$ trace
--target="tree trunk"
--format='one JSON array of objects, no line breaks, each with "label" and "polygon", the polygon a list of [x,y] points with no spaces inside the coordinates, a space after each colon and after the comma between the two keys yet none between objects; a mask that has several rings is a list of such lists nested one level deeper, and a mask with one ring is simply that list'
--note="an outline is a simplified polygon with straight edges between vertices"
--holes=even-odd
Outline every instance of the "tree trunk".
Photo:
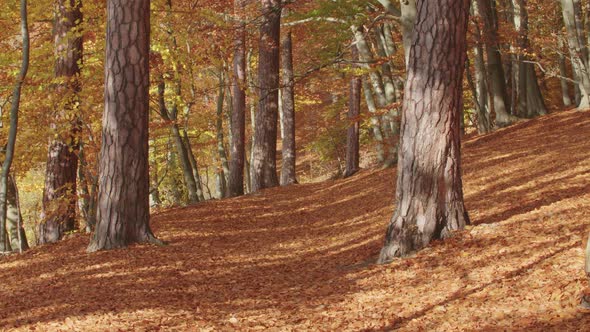
[{"label": "tree trunk", "polygon": [[292,34],[290,30],[285,35],[282,42],[282,49],[281,54],[283,86],[282,91],[282,117],[281,121],[283,129],[282,144],[282,164],[280,184],[284,186],[297,183],[296,174],[296,149],[295,126],[294,75],[293,66],[292,41]]},{"label": "tree trunk", "polygon": [[197,196],[200,201],[205,201],[205,199],[202,182],[198,169],[199,169],[198,164],[193,152],[189,137],[185,126],[183,133],[183,141],[187,151],[193,174],[193,178],[195,179],[197,192]]},{"label": "tree trunk", "polygon": [[586,109],[590,108],[590,64],[589,53],[587,45],[586,33],[582,24],[582,19],[581,15],[582,10],[580,0],[561,0],[563,17],[567,35],[568,44],[572,60],[573,67],[578,84],[580,95],[580,100],[578,104],[578,109]]},{"label": "tree trunk", "polygon": [[[346,164],[346,168],[344,173],[344,177],[349,177],[355,174],[359,169],[359,161],[360,157],[359,152],[359,122],[361,98],[362,81],[361,77],[355,75],[352,77],[350,85],[349,102],[348,116],[349,126],[347,135]],[[352,47],[353,61],[358,60],[358,52],[354,46]]]},{"label": "tree trunk", "polygon": [[74,230],[76,226],[76,216],[77,194],[76,188],[79,146],[78,141],[79,124],[78,115],[78,94],[80,90],[79,76],[83,52],[83,44],[81,27],[82,23],[81,0],[59,0],[57,4],[54,31],[55,48],[57,57],[55,68],[55,78],[65,81],[58,84],[56,94],[63,97],[63,108],[55,112],[54,121],[50,126],[55,132],[49,143],[49,149],[46,167],[45,186],[43,196],[43,208],[38,239],[39,244],[56,242],[62,238],[65,232]]},{"label": "tree trunk", "polygon": [[530,62],[526,53],[529,47],[528,32],[528,19],[527,0],[512,0],[514,13],[513,20],[515,28],[518,32],[518,48],[521,53],[517,55],[518,79],[518,86],[516,96],[517,114],[522,117],[531,117],[546,114],[547,110],[543,98],[536,73],[534,64]]},{"label": "tree trunk", "polygon": [[97,204],[98,178],[88,168],[88,164],[86,160],[86,149],[84,144],[80,142],[79,158],[78,173],[78,177],[80,184],[79,188],[80,192],[80,211],[85,222],[85,229],[87,233],[93,232],[96,224],[96,208]]},{"label": "tree trunk", "polygon": [[366,78],[362,78],[362,85],[369,113],[373,114],[371,117],[371,122],[373,137],[375,138],[376,144],[377,161],[381,164],[385,164],[386,159],[385,154],[384,142],[380,124],[379,118],[376,114],[377,110],[372,92],[369,84]]},{"label": "tree trunk", "polygon": [[256,130],[254,134],[253,153],[251,164],[252,192],[279,185],[276,168],[277,123],[278,117],[279,62],[280,38],[281,0],[261,0],[263,16],[260,29],[259,52],[258,76],[259,82],[259,107],[256,117]]},{"label": "tree trunk", "polygon": [[10,246],[13,251],[22,252],[30,248],[29,247],[22,221],[22,217],[20,209],[20,203],[18,190],[15,178],[10,174],[8,179],[7,202],[7,229]]},{"label": "tree trunk", "polygon": [[410,51],[414,34],[414,28],[416,20],[417,15],[416,0],[406,0],[400,1],[401,9],[401,15],[402,35],[404,48],[406,68],[408,68],[409,63]]},{"label": "tree trunk", "polygon": [[378,261],[386,262],[396,257],[405,256],[428,245],[432,240],[448,238],[453,231],[464,228],[469,222],[463,199],[460,160],[460,119],[463,107],[463,76],[466,52],[466,35],[469,12],[469,0],[442,0],[438,1],[418,0],[417,5],[418,10],[415,36],[411,51],[408,76],[404,99],[401,129],[401,146],[399,154],[396,196],[396,209],[386,234],[385,244]]},{"label": "tree trunk", "polygon": [[[370,65],[374,60],[372,52],[367,42],[362,29],[352,26],[351,28],[353,31],[357,48],[359,53],[359,59],[362,64],[362,67],[369,71],[368,77],[369,76],[371,83],[371,87],[374,93],[374,97],[372,97],[372,104],[375,105],[375,110],[385,108],[389,103],[385,91],[381,75],[370,66]],[[380,130],[381,141],[383,144],[384,149],[383,158],[383,166],[392,166],[397,156],[395,153],[397,144],[392,141],[392,132],[389,130]],[[383,123],[379,123],[380,127]],[[387,118],[383,119],[387,121]]]},{"label": "tree trunk", "polygon": [[8,205],[7,200],[8,189],[9,183],[8,178],[15,152],[15,146],[18,127],[18,115],[20,104],[21,92],[29,67],[30,48],[29,37],[27,4],[27,0],[20,0],[20,6],[21,28],[22,42],[23,48],[21,68],[17,78],[12,95],[10,115],[9,116],[9,131],[5,151],[5,155],[0,174],[0,253],[11,250],[9,245],[6,226]]},{"label": "tree trunk", "polygon": [[218,72],[220,76],[219,85],[219,92],[217,102],[216,125],[217,151],[220,159],[221,167],[218,173],[220,176],[219,182],[221,185],[217,187],[222,190],[219,193],[219,198],[223,198],[228,197],[227,192],[227,176],[229,173],[229,167],[227,155],[225,148],[224,142],[223,119],[223,108],[225,96],[225,86],[224,75],[223,71]]},{"label": "tree trunk", "polygon": [[195,179],[193,175],[193,171],[186,148],[180,133],[180,128],[177,122],[178,115],[177,106],[175,105],[169,110],[165,102],[165,83],[163,77],[160,76],[158,86],[158,94],[159,112],[163,120],[164,120],[170,123],[171,134],[174,141],[178,156],[180,160],[183,173],[184,184],[187,189],[189,204],[193,204],[199,201],[197,193],[197,187]]},{"label": "tree trunk", "polygon": [[[484,134],[491,131],[490,116],[490,107],[488,85],[488,78],[485,66],[484,53],[481,41],[482,37],[478,22],[476,22],[474,32],[476,40],[476,43],[473,50],[474,52],[474,58],[475,86],[476,94],[474,94],[475,101],[477,112],[477,125],[479,134]],[[477,1],[474,1],[472,9],[475,17],[479,18],[479,15],[475,15],[478,11]]]},{"label": "tree trunk", "polygon": [[504,70],[498,40],[498,27],[495,19],[496,15],[495,0],[476,0],[478,3],[476,15],[480,15],[482,19],[485,45],[488,63],[487,64],[487,72],[489,80],[489,88],[491,96],[492,107],[496,115],[496,126],[501,127],[509,125],[514,121],[514,117],[509,114],[508,98]]},{"label": "tree trunk", "polygon": [[570,107],[573,103],[570,96],[569,84],[567,78],[568,76],[566,64],[566,58],[563,52],[564,47],[564,43],[562,38],[558,38],[559,46],[559,59],[558,59],[560,75],[560,82],[562,93],[562,98],[563,106]]},{"label": "tree trunk", "polygon": [[244,0],[234,0],[234,11],[239,20],[238,24],[237,22],[234,43],[233,74],[232,83],[233,104],[231,118],[231,129],[232,135],[230,143],[230,148],[231,156],[229,170],[228,193],[230,197],[240,196],[244,194],[244,173],[245,151],[245,123],[246,101],[246,28],[245,23],[240,15],[244,12]]},{"label": "tree trunk", "polygon": [[98,206],[96,230],[89,246],[89,251],[126,247],[130,243],[138,242],[163,243],[155,238],[149,226],[149,174],[148,145],[149,85],[150,16],[149,1],[137,0],[109,0],[107,4],[107,26],[105,70],[105,110],[103,118],[102,146],[100,160]]}]

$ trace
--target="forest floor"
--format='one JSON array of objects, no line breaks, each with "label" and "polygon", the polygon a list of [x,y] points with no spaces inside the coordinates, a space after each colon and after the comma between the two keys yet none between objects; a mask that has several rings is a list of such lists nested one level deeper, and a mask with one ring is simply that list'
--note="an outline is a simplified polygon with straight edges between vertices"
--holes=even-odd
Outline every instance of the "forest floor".
[{"label": "forest floor", "polygon": [[590,329],[590,314],[578,310],[579,297],[586,284],[583,268],[583,249],[590,225],[590,112],[568,111],[524,122],[488,135],[468,139],[464,145],[464,177],[466,204],[474,225],[445,242],[439,242],[411,257],[385,265],[374,265],[393,206],[395,170],[366,170],[349,179],[272,189],[259,194],[164,211],[152,217],[155,234],[171,244],[165,247],[135,246],[128,249],[87,254],[88,237],[80,234],[55,245],[34,248],[26,253],[0,258],[0,330],[75,331],[232,330],[323,331],[452,330],[577,331]]}]

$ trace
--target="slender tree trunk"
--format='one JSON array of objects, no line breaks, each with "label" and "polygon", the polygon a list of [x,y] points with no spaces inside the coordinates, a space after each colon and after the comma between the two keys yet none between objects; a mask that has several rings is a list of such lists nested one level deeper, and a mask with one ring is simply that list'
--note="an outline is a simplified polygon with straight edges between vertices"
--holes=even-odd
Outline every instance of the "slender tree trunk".
[{"label": "slender tree trunk", "polygon": [[567,107],[571,106],[573,103],[570,96],[569,84],[567,78],[568,76],[566,64],[566,58],[563,52],[565,46],[562,38],[558,38],[559,46],[559,60],[558,58],[560,75],[561,76],[560,81],[562,93],[562,97],[563,105]]},{"label": "slender tree trunk", "polygon": [[283,115],[281,121],[283,129],[282,144],[282,162],[281,177],[280,181],[283,186],[297,183],[296,174],[296,152],[295,121],[294,79],[292,45],[292,34],[290,30],[285,34],[282,43],[282,51],[281,53],[283,86],[282,91],[282,105]]},{"label": "slender tree trunk", "polygon": [[[361,101],[361,97],[362,81],[361,77],[354,75],[351,80],[350,86],[349,101],[348,118],[349,124],[347,136],[346,163],[346,168],[344,173],[344,177],[349,177],[355,174],[359,169],[359,162],[360,158],[359,151],[359,121]],[[353,61],[358,60],[358,52],[355,46],[352,47]]]},{"label": "slender tree trunk", "polygon": [[[477,114],[477,118],[478,134],[484,134],[491,131],[490,116],[490,107],[488,85],[488,78],[485,66],[484,53],[481,41],[482,37],[481,31],[478,20],[475,25],[474,34],[475,34],[476,42],[473,50],[474,54],[474,73],[476,93],[474,96],[476,102]],[[475,17],[480,19],[479,15],[475,15],[478,11],[477,1],[473,1],[472,9]]]},{"label": "slender tree trunk", "polygon": [[216,127],[217,146],[217,150],[220,160],[221,168],[218,173],[220,176],[220,187],[221,191],[219,191],[220,197],[218,198],[223,198],[228,197],[227,192],[227,178],[226,178],[229,173],[229,167],[227,155],[225,148],[224,142],[223,119],[223,108],[225,96],[225,84],[223,71],[220,71],[219,92],[217,102]]},{"label": "slender tree trunk", "polygon": [[193,204],[199,201],[197,193],[197,187],[195,179],[193,175],[193,170],[191,165],[186,147],[181,136],[179,124],[177,122],[178,115],[177,108],[175,105],[169,110],[165,102],[165,92],[166,86],[163,77],[159,77],[158,92],[159,112],[163,120],[169,123],[172,137],[177,151],[177,154],[180,160],[183,174],[184,184],[187,189],[189,204]]},{"label": "slender tree trunk", "polygon": [[96,209],[97,203],[98,181],[97,177],[88,168],[89,166],[86,159],[86,149],[84,144],[80,142],[78,173],[78,177],[80,184],[79,189],[81,193],[80,205],[80,209],[83,219],[85,222],[85,229],[87,233],[93,232],[96,224]]},{"label": "slender tree trunk", "polygon": [[200,201],[205,201],[205,198],[203,188],[202,180],[199,173],[197,160],[194,155],[188,134],[186,128],[184,128],[183,133],[183,141],[189,156],[189,161],[190,161],[193,174],[193,178],[195,179],[197,192],[197,196]]},{"label": "slender tree trunk", "polygon": [[79,76],[83,52],[82,25],[81,0],[58,0],[57,5],[54,30],[55,49],[57,58],[55,66],[55,78],[65,81],[58,84],[56,94],[63,97],[63,103],[56,112],[51,128],[56,132],[49,142],[49,149],[46,167],[45,185],[43,197],[43,203],[42,222],[39,226],[38,242],[42,244],[55,242],[61,239],[66,231],[74,230],[76,226],[77,189],[76,189],[79,145],[78,140],[79,124],[78,115],[78,94],[80,90]]},{"label": "slender tree trunk", "polygon": [[514,13],[513,18],[514,25],[519,34],[518,39],[518,47],[521,53],[517,55],[518,65],[518,71],[517,108],[517,114],[522,117],[531,117],[546,114],[547,110],[543,98],[536,73],[534,64],[529,61],[529,57],[526,54],[529,48],[528,31],[528,19],[527,0],[512,0]]},{"label": "slender tree trunk", "polygon": [[254,192],[279,185],[276,168],[277,122],[278,116],[279,65],[281,4],[281,0],[262,0],[263,21],[260,28],[259,53],[259,59],[258,74],[260,94],[259,108],[256,117],[256,130],[254,134],[253,153],[251,164],[252,191]]},{"label": "slender tree trunk", "polygon": [[[374,61],[373,55],[362,30],[353,25],[351,28],[354,34],[357,48],[359,53],[359,59],[362,65],[361,66],[369,71],[368,75],[370,79],[372,89],[374,93],[374,97],[372,97],[372,104],[375,105],[375,110],[385,108],[388,104],[388,100],[385,91],[381,75],[370,66],[370,63]],[[392,130],[380,130],[380,138],[384,148],[383,159],[383,165],[387,167],[393,165],[397,156],[395,153],[397,144],[392,139]],[[380,127],[383,123],[379,123]],[[387,118],[383,119],[387,121]]]},{"label": "slender tree trunk", "polygon": [[5,155],[0,174],[0,252],[10,251],[10,247],[6,230],[7,210],[8,206],[7,201],[8,187],[9,183],[8,178],[15,152],[15,146],[18,127],[18,114],[20,105],[21,91],[25,81],[29,66],[30,45],[29,40],[28,18],[27,5],[27,0],[20,0],[21,31],[23,50],[21,67],[12,93],[11,108],[9,118],[9,131],[5,150]]},{"label": "slender tree trunk", "polygon": [[371,117],[371,123],[373,136],[375,139],[376,143],[377,161],[381,164],[385,164],[386,159],[385,154],[384,141],[381,129],[379,118],[376,114],[377,110],[372,92],[369,84],[366,78],[362,78],[362,85],[369,113],[373,114]]},{"label": "slender tree trunk", "polygon": [[20,207],[20,202],[16,179],[10,174],[8,180],[7,203],[8,207],[7,212],[7,229],[10,246],[13,251],[23,252],[29,248],[25,232],[22,221],[22,217]]},{"label": "slender tree trunk", "polygon": [[485,46],[487,57],[487,72],[489,80],[489,87],[492,98],[491,100],[493,109],[496,115],[496,126],[501,127],[509,125],[514,121],[514,117],[509,114],[508,96],[507,92],[505,76],[500,49],[498,42],[498,28],[496,20],[496,15],[495,0],[476,0],[478,3],[476,15],[480,15],[482,19],[483,25]]},{"label": "slender tree trunk", "polygon": [[96,230],[89,246],[89,251],[126,247],[130,243],[138,242],[163,243],[155,238],[149,226],[149,171],[148,150],[149,78],[150,23],[150,10],[149,1],[139,0],[107,0],[107,27],[105,73],[105,110],[103,118],[102,146],[100,160],[98,206]]},{"label": "slender tree trunk", "polygon": [[386,262],[396,257],[405,256],[428,245],[432,240],[448,238],[454,230],[462,229],[469,221],[463,200],[460,149],[460,119],[463,107],[463,76],[466,53],[466,35],[469,12],[469,0],[417,0],[418,11],[415,36],[411,50],[408,77],[404,99],[401,130],[401,146],[399,154],[396,196],[396,209],[386,234],[385,244],[378,261]]},{"label": "slender tree trunk", "polygon": [[406,67],[408,67],[411,47],[414,34],[414,28],[417,16],[416,0],[404,0],[400,1],[401,9],[401,15],[402,35],[404,48],[405,58]]},{"label": "slender tree trunk", "polygon": [[582,24],[582,10],[580,0],[561,0],[563,17],[567,35],[568,44],[572,60],[572,63],[578,85],[580,96],[580,100],[578,104],[578,109],[586,109],[590,108],[590,64],[589,53],[587,45],[586,33]]},{"label": "slender tree trunk", "polygon": [[246,99],[246,27],[241,15],[244,10],[244,0],[234,0],[234,11],[239,21],[236,26],[234,45],[233,72],[232,82],[233,104],[231,118],[231,128],[232,136],[230,142],[230,148],[231,156],[229,168],[228,192],[230,197],[240,196],[244,194],[244,173],[245,151],[245,123]]}]

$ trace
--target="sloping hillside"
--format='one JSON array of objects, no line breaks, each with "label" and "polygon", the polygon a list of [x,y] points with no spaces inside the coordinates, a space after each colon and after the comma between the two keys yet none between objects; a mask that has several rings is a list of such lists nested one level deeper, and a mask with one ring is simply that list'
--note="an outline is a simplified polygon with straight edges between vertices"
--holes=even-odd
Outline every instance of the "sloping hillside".
[{"label": "sloping hillside", "polygon": [[464,177],[467,206],[475,225],[448,241],[437,243],[411,258],[380,266],[372,264],[380,248],[385,228],[392,211],[395,170],[365,171],[350,179],[272,189],[260,194],[167,211],[152,218],[156,234],[171,244],[166,247],[136,246],[126,250],[86,254],[87,236],[77,236],[57,245],[33,249],[21,256],[0,257],[0,329],[83,331],[200,330],[380,330],[523,330],[581,330],[590,326],[590,315],[577,310],[579,295],[585,284],[583,272],[583,247],[590,225],[590,113],[571,111],[524,122],[489,135],[468,140],[464,148]]}]

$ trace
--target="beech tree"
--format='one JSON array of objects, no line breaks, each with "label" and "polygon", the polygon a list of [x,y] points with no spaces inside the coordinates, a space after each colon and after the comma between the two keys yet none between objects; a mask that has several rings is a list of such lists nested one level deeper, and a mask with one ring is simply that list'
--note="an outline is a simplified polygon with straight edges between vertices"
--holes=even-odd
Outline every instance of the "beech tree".
[{"label": "beech tree", "polygon": [[278,109],[279,71],[281,0],[261,0],[262,8],[262,23],[260,29],[258,78],[259,82],[259,106],[255,121],[256,123],[253,144],[253,155],[251,163],[251,190],[254,192],[279,185],[276,167],[276,156]]},{"label": "beech tree", "polygon": [[0,253],[11,250],[8,235],[6,231],[6,226],[8,210],[9,174],[15,154],[15,147],[18,128],[19,110],[23,85],[28,73],[30,56],[30,42],[28,22],[27,0],[21,0],[20,3],[21,32],[23,49],[21,67],[12,93],[11,102],[9,132],[6,146],[3,152],[5,153],[4,158],[0,172]]},{"label": "beech tree", "polygon": [[107,23],[105,73],[105,109],[103,117],[102,145],[100,157],[98,205],[96,229],[88,249],[92,251],[124,247],[133,242],[147,242],[161,244],[154,236],[149,225],[149,174],[148,151],[149,79],[150,22],[150,8],[149,1],[141,0],[109,0],[107,4]]},{"label": "beech tree", "polygon": [[385,244],[380,254],[379,262],[386,262],[396,257],[405,256],[428,245],[433,239],[443,239],[451,235],[452,231],[462,229],[469,221],[463,198],[461,172],[460,139],[460,123],[463,107],[463,74],[466,55],[466,35],[469,12],[469,0],[444,0],[438,1],[418,0],[415,32],[410,53],[407,82],[404,95],[396,193],[396,209],[386,233]]},{"label": "beech tree", "polygon": [[80,29],[82,22],[81,0],[59,0],[57,4],[54,26],[54,37],[56,57],[55,78],[64,81],[57,84],[56,94],[63,96],[53,117],[52,128],[55,132],[50,140],[46,168],[45,185],[43,195],[43,205],[42,222],[39,226],[39,244],[52,243],[61,239],[66,231],[75,230],[77,195],[76,188],[79,148],[77,134],[79,130],[77,111],[79,106],[78,93],[80,89],[79,77],[83,52],[83,41]]},{"label": "beech tree", "polygon": [[[359,169],[359,129],[360,125],[359,120],[361,105],[361,95],[362,81],[361,77],[357,75],[353,75],[350,83],[349,102],[348,114],[347,116],[349,124],[347,135],[346,156],[346,166],[344,174],[344,177],[349,177],[355,174]],[[358,61],[358,51],[353,44],[352,53],[353,61]]]},{"label": "beech tree", "polygon": [[496,116],[496,126],[501,127],[509,125],[514,121],[514,116],[509,114],[510,109],[507,90],[501,52],[499,44],[498,28],[498,21],[495,0],[474,0],[477,1],[478,12],[482,19],[483,33],[485,47],[487,58],[487,70],[489,85],[490,101],[495,112]]},{"label": "beech tree", "polygon": [[282,78],[283,84],[281,96],[282,98],[282,126],[283,130],[282,143],[282,163],[280,183],[282,186],[297,183],[296,174],[296,152],[295,129],[295,104],[293,60],[292,39],[292,32],[288,29],[282,41],[281,61],[282,67]]},{"label": "beech tree", "polygon": [[229,167],[228,195],[231,197],[239,196],[244,194],[244,174],[245,152],[245,123],[246,101],[246,26],[242,19],[241,15],[244,10],[244,0],[234,0],[234,13],[237,19],[234,43],[233,69],[232,84],[232,98],[231,131],[232,135],[230,143],[230,147],[231,157]]},{"label": "beech tree", "polygon": [[586,32],[583,25],[582,8],[581,0],[561,0],[563,19],[567,35],[568,45],[572,61],[572,65],[575,77],[577,81],[577,85],[580,96],[577,108],[584,109],[590,108],[590,53],[588,50],[588,41],[586,37]]}]

